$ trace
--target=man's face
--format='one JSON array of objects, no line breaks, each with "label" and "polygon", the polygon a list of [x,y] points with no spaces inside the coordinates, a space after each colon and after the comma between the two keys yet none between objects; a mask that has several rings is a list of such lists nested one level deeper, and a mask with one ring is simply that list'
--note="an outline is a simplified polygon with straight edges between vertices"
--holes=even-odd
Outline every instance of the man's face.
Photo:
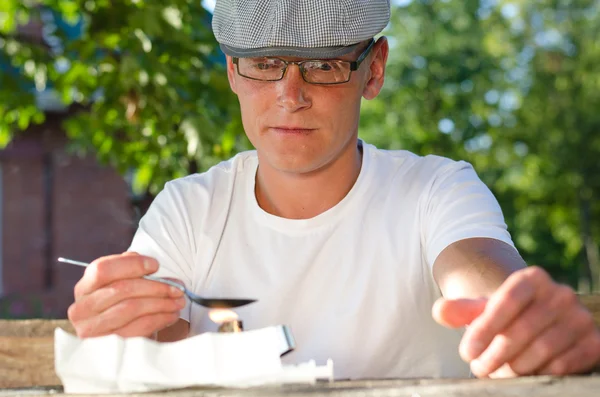
[{"label": "man's face", "polygon": [[[257,150],[262,166],[268,166],[280,171],[300,174],[313,172],[327,166],[348,151],[356,149],[351,146],[357,135],[361,98],[371,99],[377,96],[383,84],[385,65],[388,50],[387,42],[384,37],[377,42],[358,70],[353,72],[349,82],[335,85],[316,85],[305,82],[297,65],[289,65],[283,80],[268,82],[252,80],[238,74],[231,58],[228,56],[228,76],[232,90],[237,94],[240,103],[243,125],[249,139]],[[357,52],[340,58],[342,60],[355,61],[367,45],[363,45]],[[298,58],[280,57],[288,61],[302,61]]]}]

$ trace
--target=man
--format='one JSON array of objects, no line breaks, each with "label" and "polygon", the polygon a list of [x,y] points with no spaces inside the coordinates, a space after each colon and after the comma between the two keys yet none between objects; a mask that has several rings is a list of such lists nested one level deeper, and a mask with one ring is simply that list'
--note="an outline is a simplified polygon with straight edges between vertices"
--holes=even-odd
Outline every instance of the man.
[{"label": "man", "polygon": [[257,298],[257,302],[237,310],[248,329],[287,323],[297,340],[298,348],[284,359],[293,362],[333,358],[337,378],[461,376],[502,376],[579,373],[591,370],[600,360],[600,333],[571,289],[554,283],[541,268],[528,268],[515,250],[496,200],[468,164],[434,156],[420,157],[404,151],[384,152],[358,139],[360,100],[376,98],[383,84],[389,45],[384,37],[373,39],[389,23],[389,0],[267,1],[217,0],[213,28],[226,56],[229,81],[240,102],[244,129],[257,151],[242,153],[204,173],[173,181],[159,194],[141,222],[128,253],[96,259],[75,288],[75,300],[68,315],[81,338],[109,334],[155,337],[164,342],[216,329],[203,307],[187,304],[179,291],[140,277],[152,273],[177,279],[202,296]]}]

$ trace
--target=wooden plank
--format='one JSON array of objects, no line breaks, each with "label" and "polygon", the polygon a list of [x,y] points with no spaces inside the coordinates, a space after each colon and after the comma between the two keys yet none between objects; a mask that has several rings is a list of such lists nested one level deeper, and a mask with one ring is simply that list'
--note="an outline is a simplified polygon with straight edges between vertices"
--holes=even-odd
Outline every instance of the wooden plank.
[{"label": "wooden plank", "polygon": [[68,320],[60,320],[32,319],[30,320],[0,320],[0,388],[17,387],[60,385],[60,381],[54,370],[54,332],[57,327],[61,328],[68,332],[74,333],[74,329]]},{"label": "wooden plank", "polygon": [[[377,397],[510,397],[520,396],[535,397],[563,397],[567,396],[588,397],[597,397],[600,390],[600,376],[553,378],[555,377],[526,377],[515,379],[498,380],[458,379],[391,380],[354,381],[327,383],[321,383],[314,385],[292,385],[248,388],[248,389],[197,388],[126,394],[129,397],[285,397]],[[33,389],[0,390],[0,397],[10,397],[40,395],[63,395],[60,388],[51,389],[31,388]],[[103,395],[107,397],[122,397],[122,395]]]},{"label": "wooden plank", "polygon": [[60,381],[57,377],[54,370],[54,346],[53,337],[28,337],[24,338],[14,337],[0,337],[0,388],[37,386],[48,385],[59,385]]},{"label": "wooden plank", "polygon": [[600,294],[590,294],[588,295],[580,295],[579,297],[582,304],[586,306],[591,312],[598,327],[600,327]]},{"label": "wooden plank", "polygon": [[59,327],[68,332],[75,334],[74,329],[68,319],[39,319],[17,320],[6,320],[0,319],[0,337],[53,337],[55,328]]}]

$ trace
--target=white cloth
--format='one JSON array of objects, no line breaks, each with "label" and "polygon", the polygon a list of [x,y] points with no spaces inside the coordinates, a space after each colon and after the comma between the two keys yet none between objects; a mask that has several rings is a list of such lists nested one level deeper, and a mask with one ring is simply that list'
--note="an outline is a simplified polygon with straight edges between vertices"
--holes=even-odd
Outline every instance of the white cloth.
[{"label": "white cloth", "polygon": [[[333,208],[311,219],[301,220],[284,219],[267,213],[258,206],[254,192],[257,157],[255,152],[245,152],[202,173],[169,182],[141,221],[130,250],[157,258],[160,264],[159,275],[179,278],[194,291],[205,296],[258,298],[258,302],[237,310],[247,330],[275,324],[289,325],[297,343],[296,350],[283,358],[288,362],[301,362],[313,359],[320,363],[333,358],[336,378],[423,377],[461,377],[469,375],[468,365],[459,358],[458,345],[463,331],[444,329],[431,318],[431,306],[441,294],[432,276],[432,266],[439,253],[451,243],[470,237],[487,237],[501,240],[513,246],[497,201],[469,164],[435,156],[420,157],[406,151],[383,151],[363,142],[363,161],[359,177],[348,195]],[[215,330],[216,326],[208,318],[206,309],[197,305],[187,306],[180,315],[191,323],[192,334]]]},{"label": "white cloth", "polygon": [[303,363],[298,366],[282,366],[280,355],[290,348],[283,341],[283,327],[276,326],[239,333],[206,333],[171,343],[160,343],[142,337],[124,338],[114,335],[82,339],[70,334],[59,328],[55,329],[55,370],[63,385],[66,393],[88,394],[93,393],[125,393],[209,385],[214,386],[243,387],[277,383],[315,383],[317,379],[332,379],[333,365],[330,361],[327,366],[317,367],[314,362]]}]

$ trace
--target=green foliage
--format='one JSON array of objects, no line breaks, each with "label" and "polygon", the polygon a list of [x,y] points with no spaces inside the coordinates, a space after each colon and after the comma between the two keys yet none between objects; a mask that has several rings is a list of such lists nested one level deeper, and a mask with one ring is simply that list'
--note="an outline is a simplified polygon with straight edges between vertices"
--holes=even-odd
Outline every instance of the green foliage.
[{"label": "green foliage", "polygon": [[511,1],[502,2],[456,1],[436,2],[415,0],[395,11],[388,33],[391,48],[384,91],[378,99],[364,104],[360,136],[383,147],[407,149],[422,154],[434,153],[470,161],[500,201],[515,242],[529,263],[545,266],[558,279],[576,286],[580,278],[599,283],[600,264],[595,253],[600,236],[599,176],[600,130],[599,95],[600,71],[592,65],[600,63],[600,47],[596,44],[600,26],[600,6],[594,1]]},{"label": "green foliage", "polygon": [[[65,105],[84,109],[68,119],[65,126],[74,151],[81,152],[94,151],[103,162],[110,163],[123,173],[136,169],[134,187],[139,193],[148,189],[156,193],[167,180],[189,173],[190,168],[203,170],[249,145],[237,128],[239,117],[210,25],[209,15],[199,1],[183,0],[160,2],[137,0],[51,0],[24,2],[17,0],[3,0],[0,10],[0,32],[4,38],[0,43],[0,58],[3,52],[13,66],[22,70],[17,80],[3,73],[0,88],[0,144],[6,144],[15,130],[26,128],[30,123],[43,121],[43,115],[35,106],[33,92],[26,92],[21,88],[29,83],[40,91],[50,85],[58,92]],[[58,28],[54,34],[62,41],[62,46],[46,48],[15,36],[15,20],[38,20],[47,15],[49,10],[73,25],[83,23],[82,33],[77,37],[68,37]]]}]

